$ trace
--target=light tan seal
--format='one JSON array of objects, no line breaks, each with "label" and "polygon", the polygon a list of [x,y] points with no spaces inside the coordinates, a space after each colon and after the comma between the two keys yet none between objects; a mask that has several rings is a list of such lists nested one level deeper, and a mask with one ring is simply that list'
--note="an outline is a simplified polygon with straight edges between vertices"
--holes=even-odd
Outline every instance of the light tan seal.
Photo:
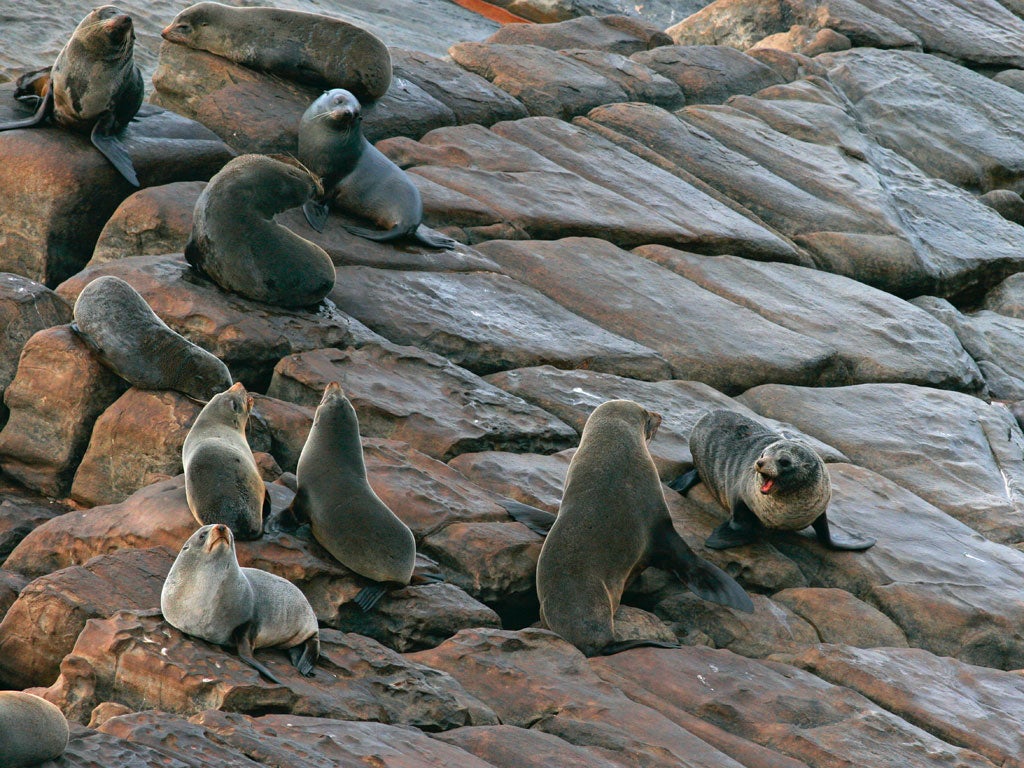
[{"label": "light tan seal", "polygon": [[614,653],[636,645],[662,644],[653,640],[615,641],[614,616],[627,584],[650,564],[673,572],[691,591],[703,598],[745,611],[753,611],[753,605],[743,589],[725,572],[694,554],[673,526],[657,471],[647,446],[661,422],[661,417],[628,400],[611,400],[594,409],[584,428],[578,450],[570,462],[559,512],[542,547],[537,567],[537,587],[542,623],[588,655]]},{"label": "light tan seal", "polygon": [[240,382],[210,399],[197,417],[183,443],[182,449],[187,503],[196,520],[202,524],[220,523],[228,526],[239,540],[256,539],[261,535],[264,517],[270,513],[270,500],[245,435],[245,428],[254,401]]},{"label": "light tan seal", "polygon": [[669,486],[684,494],[702,480],[723,506],[731,512],[731,519],[719,526],[704,543],[711,549],[726,549],[755,541],[769,531],[796,531],[812,525],[820,542],[835,550],[865,550],[875,543],[874,539],[830,530],[826,512],[831,496],[830,476],[822,460],[807,444],[785,438],[745,415],[725,410],[717,410],[701,416],[691,432],[690,443],[695,469],[674,480]]},{"label": "light tan seal", "polygon": [[305,595],[293,584],[284,578],[259,569],[240,567],[236,557],[234,538],[228,526],[216,524],[203,526],[186,541],[171,568],[161,592],[161,610],[168,623],[185,633],[219,645],[237,647],[238,657],[277,684],[280,680],[252,655],[256,649],[268,647],[288,648],[292,664],[304,675],[312,677],[320,649],[319,632],[316,616]]},{"label": "light tan seal", "polygon": [[339,562],[361,576],[376,583],[360,591],[354,601],[364,610],[370,610],[389,587],[408,585],[412,577],[416,553],[415,539],[409,527],[397,517],[377,495],[368,483],[356,411],[336,381],[326,387],[307,440],[301,452],[296,469],[297,491],[288,515],[282,521],[286,527],[309,522],[314,538]]},{"label": "light tan seal", "polygon": [[65,752],[69,739],[69,725],[62,711],[53,704],[37,696],[19,691],[1,691],[0,696],[0,765],[4,768],[27,768],[57,758]]},{"label": "light tan seal", "polygon": [[143,77],[133,59],[135,35],[131,17],[114,6],[97,7],[82,20],[58,55],[49,73],[48,82],[40,70],[28,74],[25,80],[19,81],[18,98],[38,96],[38,108],[32,117],[0,125],[0,131],[38,126],[52,116],[53,121],[63,128],[90,133],[91,142],[133,186],[140,186],[131,158],[118,135],[135,115],[142,103],[144,95]]},{"label": "light tan seal", "polygon": [[80,293],[74,305],[72,328],[95,353],[104,364],[136,388],[155,390],[171,389],[203,402],[232,385],[232,377],[226,365],[214,355],[189,341],[166,325],[132,286],[116,276],[101,276],[89,282]]},{"label": "light tan seal", "polygon": [[379,38],[356,26],[330,16],[268,7],[233,7],[213,2],[202,2],[183,9],[161,33],[164,40],[212,53],[248,67],[297,81],[324,88],[345,87],[368,99],[378,99],[388,90],[392,77],[392,64],[389,49]]}]

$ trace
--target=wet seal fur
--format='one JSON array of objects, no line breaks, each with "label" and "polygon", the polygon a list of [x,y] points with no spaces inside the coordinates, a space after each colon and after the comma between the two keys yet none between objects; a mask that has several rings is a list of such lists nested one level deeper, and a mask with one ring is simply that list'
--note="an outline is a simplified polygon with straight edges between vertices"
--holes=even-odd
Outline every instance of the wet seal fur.
[{"label": "wet seal fur", "polygon": [[284,528],[293,528],[308,521],[314,538],[339,562],[359,575],[376,583],[364,588],[354,600],[365,611],[372,609],[388,587],[407,586],[412,578],[416,556],[416,543],[410,528],[390,510],[368,483],[356,412],[337,382],[330,382],[315,413],[313,424],[299,458],[296,471],[297,489],[292,505],[279,522]]},{"label": "wet seal fur", "polygon": [[747,416],[727,410],[717,410],[701,416],[691,432],[690,443],[695,469],[679,477],[668,485],[683,494],[702,480],[723,506],[731,512],[731,519],[720,525],[704,543],[711,549],[725,549],[753,542],[771,530],[793,531],[812,526],[820,542],[833,550],[865,550],[875,543],[874,539],[830,530],[826,512],[832,494],[829,474],[822,459],[805,443],[787,439]]},{"label": "wet seal fur", "polygon": [[0,764],[6,768],[27,768],[57,758],[65,752],[69,739],[69,725],[60,708],[40,697],[20,691],[1,691],[0,696]]},{"label": "wet seal fur", "polygon": [[454,249],[456,241],[422,227],[423,207],[419,191],[408,175],[367,140],[361,130],[361,105],[354,95],[343,88],[325,92],[309,106],[301,118],[298,136],[298,160],[322,179],[327,203],[307,202],[302,207],[310,226],[319,231],[324,230],[329,206],[379,224],[381,230],[345,225],[348,231],[360,237],[383,242],[410,237],[432,248]]},{"label": "wet seal fur", "polygon": [[187,503],[193,515],[200,524],[225,524],[241,540],[258,538],[262,532],[263,520],[270,514],[270,500],[245,435],[245,428],[254,401],[240,382],[210,399],[197,417],[184,441],[182,448]]},{"label": "wet seal fur", "polygon": [[156,390],[171,389],[204,402],[231,385],[232,377],[226,365],[214,355],[189,341],[166,325],[132,286],[116,276],[101,276],[88,283],[75,301],[73,329],[96,354],[103,363],[132,385],[141,389]]},{"label": "wet seal fur", "polygon": [[750,598],[728,574],[696,555],[674,529],[658,473],[647,446],[661,422],[660,416],[627,399],[604,402],[590,415],[582,433],[580,445],[569,466],[560,507],[541,550],[537,568],[537,587],[542,623],[589,656],[614,653],[638,645],[665,645],[659,641],[643,640],[615,641],[614,616],[627,584],[650,564],[672,572],[697,596],[747,612],[754,611]]},{"label": "wet seal fur", "polygon": [[288,650],[292,663],[303,675],[312,676],[320,650],[319,630],[316,616],[305,595],[288,580],[260,569],[240,567],[236,557],[234,538],[228,526],[215,524],[201,527],[185,543],[174,561],[161,592],[161,610],[167,622],[184,633],[219,645],[236,647],[239,658],[275,683],[281,684],[280,680],[252,655],[255,650],[266,647],[280,647]]},{"label": "wet seal fur", "polygon": [[378,99],[386,93],[392,80],[392,64],[389,49],[379,38],[359,27],[330,16],[268,7],[233,7],[214,2],[201,2],[182,10],[160,34],[165,40],[195,49],[207,51],[247,67],[318,87],[330,88],[343,87],[358,93],[361,98]]},{"label": "wet seal fur", "polygon": [[26,103],[39,102],[32,117],[0,125],[0,131],[38,126],[51,117],[58,126],[75,131],[89,132],[91,141],[127,181],[136,187],[140,186],[131,158],[118,136],[135,115],[143,102],[144,92],[143,78],[133,58],[135,36],[131,17],[113,6],[101,6],[90,12],[77,26],[71,37],[59,53],[47,77],[44,69],[28,73],[19,80],[15,96]]},{"label": "wet seal fur", "polygon": [[332,260],[323,249],[274,221],[275,214],[301,205],[321,192],[320,183],[301,167],[261,155],[243,155],[228,162],[211,180],[201,193],[195,204],[191,234],[183,253],[191,265],[225,290],[272,305],[293,308],[316,305],[333,289],[336,275]]}]

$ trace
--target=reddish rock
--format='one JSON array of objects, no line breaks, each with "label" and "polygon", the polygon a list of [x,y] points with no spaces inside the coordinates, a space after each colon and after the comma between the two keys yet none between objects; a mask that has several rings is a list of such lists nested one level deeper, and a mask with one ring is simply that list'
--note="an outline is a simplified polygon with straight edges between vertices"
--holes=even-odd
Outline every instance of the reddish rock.
[{"label": "reddish rock", "polygon": [[825,28],[816,30],[803,25],[793,25],[787,32],[770,35],[756,43],[748,52],[764,48],[770,48],[802,54],[811,57],[824,53],[847,50],[853,46],[848,37],[831,29]]},{"label": "reddish rock", "polygon": [[592,768],[616,768],[624,764],[601,754],[600,748],[584,748],[575,746],[557,737],[532,728],[517,727],[509,725],[458,728],[438,734],[434,738],[456,746],[480,758],[496,768],[578,768],[583,765]]},{"label": "reddish rock", "polygon": [[8,570],[0,569],[0,624],[10,608],[16,601],[22,589],[28,584],[30,580],[20,574]]},{"label": "reddish rock", "polygon": [[[27,534],[46,521],[68,512],[70,508],[65,504],[37,495],[12,482],[0,478],[0,552],[0,565]],[[0,599],[0,607],[4,601]]]},{"label": "reddish rock", "polygon": [[131,256],[181,253],[191,233],[194,204],[207,182],[178,182],[140,190],[123,201],[108,220],[99,236],[89,266]]},{"label": "reddish rock", "polygon": [[861,648],[890,647],[907,647],[906,637],[895,623],[874,607],[860,600],[842,589],[814,588],[785,589],[771,596],[773,602],[782,604],[811,624],[823,643],[839,643]]},{"label": "reddish rock", "polygon": [[448,464],[475,484],[495,494],[513,499],[552,512],[557,512],[561,499],[565,476],[574,451],[568,450],[550,455],[526,454],[498,451],[462,454],[451,459]]},{"label": "reddish rock", "polygon": [[583,47],[561,51],[561,53],[597,71],[620,86],[624,90],[631,101],[644,101],[670,109],[682,107],[686,100],[683,92],[677,84],[650,68],[619,53],[592,50]]},{"label": "reddish rock", "polygon": [[688,104],[721,104],[733,95],[754,93],[766,87],[781,83],[782,79],[769,67],[741,52],[726,46],[673,46],[669,45],[631,55],[631,59],[650,68],[674,82],[682,89]]},{"label": "reddish rock", "polygon": [[97,729],[103,725],[106,721],[118,716],[133,714],[132,710],[124,705],[114,702],[102,702],[94,708],[90,715],[89,721],[87,727],[93,729]]},{"label": "reddish rock", "polygon": [[17,374],[5,392],[4,401],[11,414],[0,436],[0,466],[6,474],[28,487],[51,497],[62,498],[68,494],[74,473],[85,451],[94,422],[124,389],[125,385],[119,377],[100,363],[89,349],[68,326],[64,325],[37,332],[29,340],[22,351]]},{"label": "reddish rock", "polygon": [[294,404],[256,393],[250,393],[256,403],[250,415],[250,422],[262,425],[270,440],[270,444],[266,448],[284,471],[293,473],[312,424],[315,409]]},{"label": "reddish rock", "polygon": [[777,49],[754,47],[746,51],[747,55],[770,67],[786,82],[791,82],[812,75],[823,77],[827,77],[827,71],[824,66],[805,55]]},{"label": "reddish rock", "polygon": [[505,24],[484,42],[508,45],[535,45],[556,50],[572,48],[591,49],[610,52],[626,56],[636,52],[663,45],[671,45],[671,38],[653,27],[634,17],[622,16],[609,16],[601,17],[586,15],[556,23],[536,24]]}]

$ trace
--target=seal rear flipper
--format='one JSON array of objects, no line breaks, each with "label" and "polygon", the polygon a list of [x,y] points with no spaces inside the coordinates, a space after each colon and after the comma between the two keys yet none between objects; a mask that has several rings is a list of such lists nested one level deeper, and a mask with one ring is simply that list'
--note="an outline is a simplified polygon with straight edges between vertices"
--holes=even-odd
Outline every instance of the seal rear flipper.
[{"label": "seal rear flipper", "polygon": [[693,469],[676,478],[668,483],[668,487],[685,496],[694,486],[702,482],[697,469]]},{"label": "seal rear flipper", "polygon": [[678,643],[674,643],[652,639],[639,639],[617,641],[604,646],[596,655],[606,656],[615,654],[636,647],[649,647],[677,649],[682,646]]},{"label": "seal rear flipper", "polygon": [[379,242],[385,242],[395,240],[405,235],[410,234],[407,227],[404,225],[394,227],[388,230],[374,230],[367,228],[349,225],[344,225],[345,229],[351,234],[371,240]]},{"label": "seal rear flipper", "polygon": [[232,634],[232,641],[236,646],[238,656],[244,662],[255,669],[266,678],[279,685],[284,685],[268,668],[254,658],[252,644],[252,636],[255,632],[255,625],[251,622],[245,622],[234,630]]},{"label": "seal rear flipper", "polygon": [[387,591],[387,587],[381,583],[376,583],[362,589],[356,596],[353,601],[357,605],[365,612],[371,611]]},{"label": "seal rear flipper", "polygon": [[307,677],[311,677],[315,675],[314,667],[319,655],[319,640],[317,635],[314,635],[301,644],[288,649],[289,656],[292,663],[300,673]]},{"label": "seal rear flipper", "polygon": [[106,112],[97,121],[92,130],[90,137],[93,144],[108,160],[129,183],[136,187],[141,186],[136,174],[131,158],[117,134],[117,130],[114,116],[112,112]]},{"label": "seal rear flipper", "polygon": [[831,531],[827,520],[826,513],[822,513],[812,524],[819,541],[831,549],[843,551],[862,551],[868,549],[876,543],[875,539],[868,537],[862,537],[857,535]]},{"label": "seal rear flipper", "polygon": [[25,128],[29,128],[37,126],[41,124],[52,114],[54,102],[53,98],[52,91],[48,91],[45,97],[42,98],[35,112],[31,116],[22,119],[0,124],[0,131],[4,131]]},{"label": "seal rear flipper", "polygon": [[744,612],[754,612],[753,604],[746,592],[733,578],[713,564],[696,555],[677,532],[669,519],[655,535],[654,548],[650,561],[651,565],[673,572],[688,589],[703,599],[731,607]]},{"label": "seal rear flipper", "polygon": [[[303,525],[309,522],[309,517],[300,501],[300,494],[297,492],[293,498],[291,503],[280,512],[273,520],[269,527],[269,530],[281,531],[290,533],[294,532]],[[266,510],[264,519],[266,520]]]},{"label": "seal rear flipper", "polygon": [[558,516],[544,510],[510,499],[502,499],[498,502],[514,520],[521,523],[534,532],[546,537]]},{"label": "seal rear flipper", "polygon": [[421,224],[417,228],[413,234],[414,238],[421,243],[430,247],[439,249],[452,250],[458,245],[458,241],[431,230]]},{"label": "seal rear flipper", "polygon": [[324,203],[309,200],[302,204],[302,211],[307,222],[316,232],[323,232],[329,215],[329,207]]},{"label": "seal rear flipper", "polygon": [[758,540],[764,533],[764,525],[740,498],[733,503],[731,519],[716,528],[703,545],[711,549],[726,549],[744,545]]}]

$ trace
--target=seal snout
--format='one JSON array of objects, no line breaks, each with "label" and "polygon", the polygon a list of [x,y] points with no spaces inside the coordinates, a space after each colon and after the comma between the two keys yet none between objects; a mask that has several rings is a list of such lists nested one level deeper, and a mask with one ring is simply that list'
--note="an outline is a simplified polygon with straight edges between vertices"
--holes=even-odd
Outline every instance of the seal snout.
[{"label": "seal snout", "polygon": [[777,477],[777,472],[776,461],[763,455],[755,461],[755,468],[758,474],[762,476],[763,482],[759,489],[761,493],[767,495],[775,488]]},{"label": "seal snout", "polygon": [[229,527],[223,524],[213,524],[210,529],[205,547],[206,552],[211,552],[222,542],[229,547],[232,543],[232,535]]}]

